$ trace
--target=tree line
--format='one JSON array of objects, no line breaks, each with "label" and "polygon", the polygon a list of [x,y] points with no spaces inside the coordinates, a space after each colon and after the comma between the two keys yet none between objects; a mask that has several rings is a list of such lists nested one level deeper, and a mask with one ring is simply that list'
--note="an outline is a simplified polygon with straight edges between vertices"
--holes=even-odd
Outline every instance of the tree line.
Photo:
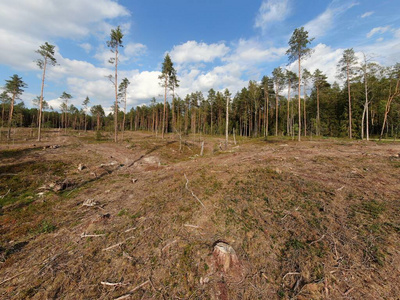
[{"label": "tree line", "polygon": [[[118,85],[118,63],[119,47],[123,46],[121,28],[111,29],[110,40],[106,42],[114,56],[109,61],[115,68],[115,74],[107,76],[114,86],[115,98],[111,113],[106,117],[102,105],[92,105],[89,111],[90,98],[86,97],[83,101],[80,109],[69,103],[72,95],[64,91],[60,98],[62,102],[59,113],[48,105],[43,96],[46,68],[57,64],[54,54],[54,46],[46,43],[36,51],[42,57],[36,61],[42,71],[41,94],[33,102],[36,107],[31,109],[26,108],[23,103],[15,103],[27,86],[16,73],[7,80],[0,97],[2,108],[1,127],[7,126],[7,137],[10,138],[11,126],[37,127],[39,141],[41,137],[41,128],[71,128],[79,130],[109,130],[113,127],[115,142],[120,131],[123,137],[125,129],[151,131],[164,137],[164,133],[227,135],[234,132],[238,135],[251,137],[288,136],[300,140],[302,136],[330,136],[369,139],[371,135],[381,137],[385,136],[397,137],[400,125],[400,63],[387,67],[380,65],[363,53],[363,59],[359,61],[353,49],[345,49],[337,67],[337,78],[345,83],[342,88],[337,81],[331,84],[327,81],[327,75],[317,68],[312,72],[301,66],[302,61],[313,53],[309,46],[313,39],[308,37],[308,32],[302,27],[295,30],[290,38],[287,53],[289,63],[297,62],[297,73],[281,67],[275,68],[270,75],[263,76],[260,82],[252,80],[233,96],[228,89],[221,91],[210,89],[205,97],[201,91],[193,92],[182,98],[174,92],[179,85],[177,74],[170,56],[166,54],[159,79],[164,91],[164,103],[158,103],[154,97],[149,105],[136,107],[127,111],[127,92],[130,81],[125,77]],[[171,104],[167,101],[171,96]]]}]

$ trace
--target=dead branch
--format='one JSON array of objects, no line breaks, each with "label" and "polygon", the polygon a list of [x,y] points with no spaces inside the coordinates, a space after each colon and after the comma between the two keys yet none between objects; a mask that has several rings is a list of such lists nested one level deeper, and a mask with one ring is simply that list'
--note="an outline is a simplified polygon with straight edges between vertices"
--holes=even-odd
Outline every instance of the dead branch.
[{"label": "dead branch", "polygon": [[0,196],[0,199],[3,199],[4,198],[10,193],[11,189],[9,189],[6,194]]},{"label": "dead branch", "polygon": [[186,181],[185,187],[192,195],[203,207],[204,209],[205,207],[205,206],[202,202],[193,192],[193,191],[188,188],[188,185],[189,181],[185,173],[184,176],[187,182]]},{"label": "dead branch", "polygon": [[86,234],[83,232],[80,236],[81,238],[90,237],[101,237],[107,235],[105,234]]},{"label": "dead branch", "polygon": [[184,224],[183,226],[187,227],[194,228],[198,229],[202,227],[194,225],[188,224]]},{"label": "dead branch", "polygon": [[130,260],[133,260],[133,256],[132,258],[128,253],[124,252],[123,253],[123,257],[124,257]]},{"label": "dead branch", "polygon": [[289,275],[299,275],[302,273],[296,272],[290,272],[286,273],[282,279],[283,280]]},{"label": "dead branch", "polygon": [[134,228],[130,228],[126,230],[125,229],[125,233],[129,232],[136,229],[138,227],[132,227]]},{"label": "dead branch", "polygon": [[325,234],[324,234],[320,237],[322,238],[318,238],[320,239],[314,241],[308,244],[311,245],[320,241],[325,237]]},{"label": "dead branch", "polygon": [[173,244],[177,242],[177,240],[175,240],[169,243],[165,246],[162,248],[161,252],[162,252],[167,248],[171,246]]},{"label": "dead branch", "polygon": [[119,246],[123,244],[127,241],[134,238],[134,236],[130,237],[123,241],[114,245],[110,246],[106,248],[102,249],[102,251],[107,251]]},{"label": "dead branch", "polygon": [[121,282],[116,283],[106,282],[102,281],[101,283],[102,285],[111,286],[122,286],[127,285],[129,284],[125,284]]},{"label": "dead branch", "polygon": [[11,277],[6,279],[1,282],[0,283],[1,286],[2,284],[7,282],[27,272],[28,271],[24,271],[22,272],[17,274]]},{"label": "dead branch", "polygon": [[82,205],[83,206],[93,207],[98,205],[98,202],[93,199],[88,198],[90,199],[85,200]]},{"label": "dead branch", "polygon": [[146,281],[133,289],[126,294],[117,298],[114,298],[114,300],[120,300],[129,298],[134,292],[146,285],[150,283],[150,280],[148,280]]}]

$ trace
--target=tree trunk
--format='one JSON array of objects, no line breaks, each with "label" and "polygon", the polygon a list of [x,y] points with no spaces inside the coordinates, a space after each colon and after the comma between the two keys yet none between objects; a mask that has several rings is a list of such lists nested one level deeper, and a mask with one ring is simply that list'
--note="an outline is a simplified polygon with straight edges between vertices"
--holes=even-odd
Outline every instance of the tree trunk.
[{"label": "tree trunk", "polygon": [[227,148],[228,145],[228,133],[229,117],[229,98],[227,95],[226,104],[226,131],[225,129],[226,135],[226,140],[225,142]]},{"label": "tree trunk", "polygon": [[301,58],[299,53],[298,70],[299,75],[298,88],[298,141],[301,141]]},{"label": "tree trunk", "polygon": [[16,90],[14,90],[10,105],[10,110],[8,124],[8,131],[7,138],[9,141],[11,134],[11,129],[13,113],[14,107],[14,103],[16,96]]},{"label": "tree trunk", "polygon": [[162,127],[162,139],[164,139],[165,122],[166,110],[166,101],[167,91],[167,87],[168,79],[166,74],[165,83],[165,87],[164,104],[163,116]]},{"label": "tree trunk", "polygon": [[352,139],[352,118],[351,101],[351,95],[350,86],[349,69],[349,64],[347,61],[346,74],[347,72],[347,76],[348,94],[348,98],[349,116],[349,138]]},{"label": "tree trunk", "polygon": [[[276,115],[275,118],[276,118],[275,123],[275,136],[278,136],[278,116],[279,112],[278,105],[278,93],[277,91],[276,93],[276,99],[275,112],[276,110],[275,115]],[[278,91],[278,87],[277,90]]]},{"label": "tree trunk", "polygon": [[289,79],[288,91],[287,108],[287,136],[291,135],[290,134],[290,95],[291,83]]},{"label": "tree trunk", "polygon": [[125,125],[126,113],[126,109],[127,93],[127,88],[125,88],[125,92],[124,99],[125,97],[124,108],[124,112],[122,126],[122,140],[124,137],[124,131]]},{"label": "tree trunk", "polygon": [[306,91],[306,84],[304,84],[304,102],[303,111],[304,127],[304,135],[306,138],[307,134],[307,125],[306,108],[306,100],[307,96]]},{"label": "tree trunk", "polygon": [[43,96],[44,84],[45,76],[47,61],[47,57],[45,57],[44,62],[42,78],[41,91],[39,107],[39,111],[38,126],[38,137],[37,141],[41,141],[41,127],[42,119],[41,121],[42,115],[43,100]]},{"label": "tree trunk", "polygon": [[316,126],[317,124],[316,129],[316,135],[319,136],[320,136],[320,108],[319,89],[319,85],[317,85],[317,111]]},{"label": "tree trunk", "polygon": [[117,142],[118,140],[118,135],[117,137],[118,131],[118,82],[117,78],[118,62],[118,43],[115,48],[115,83],[114,81],[115,87],[115,100],[114,119],[114,142]]}]

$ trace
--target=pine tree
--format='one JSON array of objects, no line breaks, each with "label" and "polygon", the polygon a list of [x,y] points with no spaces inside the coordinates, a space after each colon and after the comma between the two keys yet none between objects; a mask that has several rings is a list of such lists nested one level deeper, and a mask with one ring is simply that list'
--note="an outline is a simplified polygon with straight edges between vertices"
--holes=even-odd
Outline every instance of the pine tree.
[{"label": "pine tree", "polygon": [[6,80],[6,85],[5,83],[4,89],[6,93],[11,94],[10,109],[8,123],[8,131],[7,138],[10,139],[13,114],[15,102],[24,91],[24,88],[28,87],[27,86],[27,84],[16,74],[15,73],[11,78],[10,80]]},{"label": "pine tree", "polygon": [[114,116],[114,142],[118,142],[118,135],[117,137],[118,131],[118,63],[119,47],[123,47],[122,42],[123,34],[119,25],[116,29],[112,29],[110,35],[110,39],[107,43],[107,45],[110,49],[112,53],[115,53],[115,57],[110,58],[109,62],[115,66],[115,75],[112,81],[112,75],[109,75],[109,79],[113,82],[115,89],[115,93]]},{"label": "pine tree", "polygon": [[357,63],[357,59],[354,51],[351,47],[350,49],[345,49],[343,55],[338,64],[339,72],[339,77],[341,78],[345,78],[347,82],[348,100],[348,108],[349,128],[348,126],[349,133],[349,137],[351,140],[352,136],[352,113],[351,90],[351,81],[355,73],[356,69],[355,67]]},{"label": "pine tree", "polygon": [[289,57],[290,62],[298,61],[298,121],[299,125],[298,132],[298,141],[302,140],[301,139],[301,59],[306,57],[311,54],[311,49],[308,48],[308,44],[312,42],[313,38],[310,39],[308,36],[308,32],[304,30],[304,27],[302,27],[294,30],[294,31],[289,41],[289,48],[286,53]]},{"label": "pine tree", "polygon": [[57,62],[54,56],[55,52],[54,50],[55,46],[50,44],[46,41],[44,44],[40,46],[36,53],[40,54],[42,58],[41,58],[36,61],[39,68],[43,70],[41,88],[40,101],[39,106],[38,129],[38,141],[42,140],[41,139],[41,124],[42,118],[43,100],[44,84],[45,80],[46,68],[48,64],[55,66]]}]

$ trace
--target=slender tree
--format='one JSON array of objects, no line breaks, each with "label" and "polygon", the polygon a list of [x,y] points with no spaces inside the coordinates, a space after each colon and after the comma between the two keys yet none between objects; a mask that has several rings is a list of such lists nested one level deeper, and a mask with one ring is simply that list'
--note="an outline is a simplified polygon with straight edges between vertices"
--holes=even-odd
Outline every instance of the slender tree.
[{"label": "slender tree", "polygon": [[212,136],[213,134],[213,110],[215,103],[216,98],[216,94],[215,90],[211,88],[208,92],[208,96],[207,99],[210,105],[210,130]]},{"label": "slender tree", "polygon": [[122,137],[123,139],[125,124],[126,114],[127,96],[127,90],[130,83],[130,81],[126,78],[124,78],[121,82],[119,86],[119,95],[122,100],[124,103],[124,108],[122,126]]},{"label": "slender tree", "polygon": [[304,131],[304,136],[307,136],[307,117],[306,110],[307,94],[307,90],[310,79],[312,79],[312,75],[307,69],[303,69],[302,78],[303,82],[304,96],[303,104],[304,102],[303,109],[303,113]]},{"label": "slender tree", "polygon": [[0,94],[0,96],[2,107],[2,120],[0,132],[0,141],[2,138],[2,134],[3,128],[5,121],[5,107],[11,103],[11,97],[6,93],[8,92],[4,91]]},{"label": "slender tree", "polygon": [[304,30],[304,27],[302,27],[294,30],[294,31],[289,41],[289,48],[286,53],[289,57],[290,62],[298,61],[298,121],[299,125],[298,132],[298,141],[302,140],[301,139],[301,59],[306,57],[311,54],[311,49],[308,48],[308,44],[312,42],[313,38],[310,39],[308,36],[308,32]]},{"label": "slender tree", "polygon": [[37,53],[42,57],[36,61],[40,69],[43,70],[42,77],[41,90],[39,107],[38,128],[38,141],[42,140],[41,139],[41,130],[42,116],[43,100],[44,84],[45,80],[46,68],[48,64],[54,66],[55,66],[57,62],[55,57],[54,56],[55,52],[54,47],[55,49],[55,46],[50,44],[46,41],[44,44],[40,46],[38,50],[35,52]]},{"label": "slender tree", "polygon": [[95,105],[91,107],[90,111],[93,116],[96,116],[97,124],[97,131],[99,131],[101,126],[100,118],[104,116],[105,114],[103,109],[101,105]]},{"label": "slender tree", "polygon": [[285,76],[283,72],[282,68],[278,67],[280,68],[275,68],[272,73],[273,74],[273,78],[275,89],[275,97],[276,101],[275,106],[275,134],[277,137],[278,133],[278,126],[279,106],[279,94],[282,90],[285,79]]},{"label": "slender tree", "polygon": [[114,116],[114,142],[118,142],[118,135],[117,137],[118,131],[118,63],[119,47],[123,47],[122,42],[123,34],[119,26],[115,29],[111,29],[110,38],[106,45],[110,48],[111,52],[115,54],[115,57],[110,58],[108,62],[115,66],[115,74],[113,80],[111,74],[109,77],[113,83],[115,88],[115,93]]},{"label": "slender tree", "polygon": [[178,86],[179,88],[179,81],[177,77],[177,73],[175,69],[173,67],[172,70],[171,74],[169,78],[169,87],[172,92],[172,129],[174,132],[176,127],[175,108],[175,90]]},{"label": "slender tree", "polygon": [[11,78],[10,80],[6,80],[6,85],[5,83],[4,89],[6,93],[11,94],[10,109],[8,123],[8,131],[7,138],[10,139],[13,114],[15,102],[24,91],[24,88],[28,87],[27,86],[27,84],[16,74],[15,73]]},{"label": "slender tree", "polygon": [[226,138],[225,145],[227,148],[228,144],[228,140],[229,122],[229,109],[230,97],[231,95],[228,89],[225,89],[224,95],[226,98],[226,124],[225,128],[226,128],[225,132]]},{"label": "slender tree", "polygon": [[291,71],[287,70],[285,70],[285,80],[288,87],[287,107],[287,136],[291,135],[291,132],[293,128],[291,128],[290,105],[291,97],[291,90],[292,86],[297,79],[297,77],[295,73]]},{"label": "slender tree", "polygon": [[86,133],[87,130],[87,123],[86,118],[88,105],[90,102],[90,100],[88,96],[87,96],[83,102],[82,104],[83,108],[84,120],[84,129]]},{"label": "slender tree", "polygon": [[72,100],[72,96],[64,91],[60,98],[61,98],[62,102],[61,107],[61,109],[64,113],[64,124],[65,134],[67,129],[68,123],[68,109],[69,111],[68,102],[71,98]]},{"label": "slender tree", "polygon": [[173,77],[176,72],[173,66],[173,63],[168,53],[167,53],[164,59],[164,61],[162,65],[162,69],[161,74],[159,77],[161,86],[164,87],[164,108],[163,112],[162,133],[162,138],[164,138],[164,132],[166,129],[166,106],[167,90],[171,85],[171,77]]},{"label": "slender tree", "polygon": [[254,136],[257,137],[258,130],[257,125],[257,114],[259,106],[260,90],[260,88],[257,82],[252,80],[249,81],[248,89],[251,100],[253,102],[254,106]]},{"label": "slender tree", "polygon": [[317,104],[316,125],[316,135],[320,137],[321,131],[320,110],[320,93],[322,88],[327,86],[328,84],[327,80],[327,76],[324,74],[318,69],[316,69],[313,74],[313,81],[317,94]]},{"label": "slender tree", "polygon": [[352,136],[352,113],[351,90],[351,81],[355,73],[356,69],[355,67],[357,63],[357,59],[354,51],[351,47],[350,49],[345,49],[343,55],[338,64],[339,72],[339,77],[342,78],[346,78],[347,83],[348,101],[348,107],[349,129],[349,137],[351,140]]}]

